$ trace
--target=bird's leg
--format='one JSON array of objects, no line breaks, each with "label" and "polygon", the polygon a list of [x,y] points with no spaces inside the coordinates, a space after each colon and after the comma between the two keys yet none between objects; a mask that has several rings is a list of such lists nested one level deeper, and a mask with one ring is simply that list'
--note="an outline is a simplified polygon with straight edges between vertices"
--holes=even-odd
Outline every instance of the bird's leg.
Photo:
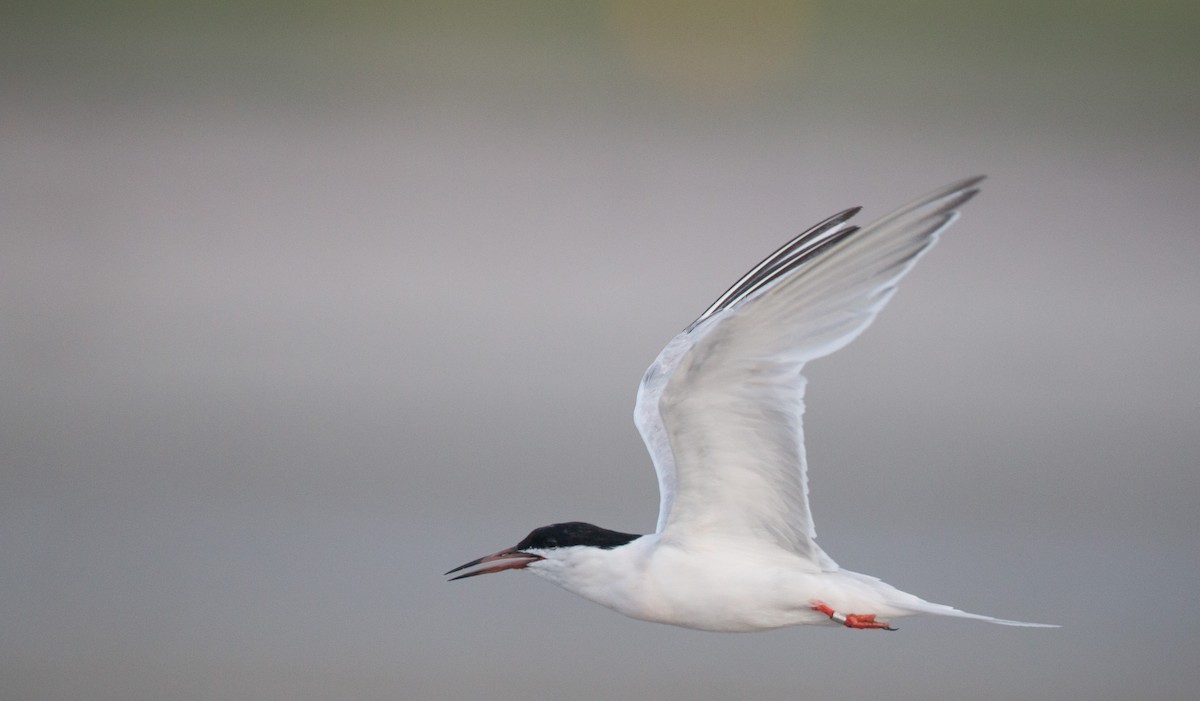
[{"label": "bird's leg", "polygon": [[831,620],[850,628],[861,629],[879,629],[893,631],[897,629],[890,626],[887,622],[875,621],[876,614],[843,614],[836,611],[821,601],[813,601],[811,609],[829,616]]}]

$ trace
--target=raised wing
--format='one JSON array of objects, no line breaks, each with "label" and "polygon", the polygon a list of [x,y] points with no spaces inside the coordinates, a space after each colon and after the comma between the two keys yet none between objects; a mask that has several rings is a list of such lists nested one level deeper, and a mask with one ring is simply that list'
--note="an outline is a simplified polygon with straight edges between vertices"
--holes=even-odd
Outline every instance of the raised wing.
[{"label": "raised wing", "polygon": [[858,210],[847,210],[802,233],[746,274],[662,350],[641,381],[634,419],[651,455],[658,475],[661,501],[657,530],[661,537],[681,540],[709,536],[775,543],[811,560],[817,568],[836,569],[836,564],[817,545],[809,506],[802,422],[805,377],[800,373],[805,363],[840,349],[867,328],[894,293],[895,286],[956,216],[956,209],[976,194],[980,176],[945,187],[861,229],[845,224]]}]

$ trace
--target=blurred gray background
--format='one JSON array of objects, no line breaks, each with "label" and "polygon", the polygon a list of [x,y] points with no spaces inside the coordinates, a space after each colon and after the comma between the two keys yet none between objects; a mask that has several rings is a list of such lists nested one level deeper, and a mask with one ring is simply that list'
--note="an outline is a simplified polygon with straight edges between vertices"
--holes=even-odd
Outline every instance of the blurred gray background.
[{"label": "blurred gray background", "polygon": [[[134,1],[6,6],[0,18],[0,693],[7,700],[620,698],[1186,699],[1196,694],[1200,515],[1200,323],[1200,126],[1200,6],[1193,2],[633,2],[416,3],[412,2],[162,3]],[[847,349],[810,367],[808,427],[814,507],[822,544],[841,563],[928,598],[990,615],[1065,624],[1063,630],[1020,630],[954,620],[906,619],[894,635],[805,627],[755,635],[717,635],[630,621],[529,576],[510,574],[445,584],[443,570],[518,541],[534,526],[577,518],[627,532],[653,530],[657,506],[655,477],[630,419],[637,380],[663,344],[744,271],[799,230],[844,207],[861,204],[868,220],[933,188],[981,171],[991,179],[869,332]]]}]

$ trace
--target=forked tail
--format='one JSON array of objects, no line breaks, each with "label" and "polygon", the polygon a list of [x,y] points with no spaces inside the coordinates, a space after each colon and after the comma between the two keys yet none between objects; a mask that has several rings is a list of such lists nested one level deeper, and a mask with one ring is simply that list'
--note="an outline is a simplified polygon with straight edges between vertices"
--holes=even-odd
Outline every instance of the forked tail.
[{"label": "forked tail", "polygon": [[1062,626],[1055,624],[1034,623],[1010,620],[966,612],[946,605],[929,602],[921,600],[914,602],[904,602],[903,607],[917,613],[938,615],[978,620],[1000,625],[1043,628],[1057,628]]}]

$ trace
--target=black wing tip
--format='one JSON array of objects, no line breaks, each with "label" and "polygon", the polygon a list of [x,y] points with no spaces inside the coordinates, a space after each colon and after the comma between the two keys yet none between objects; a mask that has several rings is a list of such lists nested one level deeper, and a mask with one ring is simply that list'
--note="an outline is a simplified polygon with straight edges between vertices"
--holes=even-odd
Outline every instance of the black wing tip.
[{"label": "black wing tip", "polygon": [[827,220],[827,222],[843,223],[857,215],[864,208],[860,205],[856,206],[853,206],[842,211]]},{"label": "black wing tip", "polygon": [[980,193],[981,189],[972,185],[964,188],[952,190],[948,193],[949,198],[942,203],[939,208],[940,211],[946,211],[955,212],[970,201]]},{"label": "black wing tip", "polygon": [[909,215],[927,207],[932,207],[939,211],[955,211],[975,197],[980,191],[980,183],[987,178],[981,174],[962,179],[933,192],[926,196],[892,213],[879,222],[896,220],[900,217]]},{"label": "black wing tip", "polygon": [[977,174],[957,181],[947,186],[944,190],[947,193],[974,188],[984,181],[988,177],[983,174]]},{"label": "black wing tip", "polygon": [[979,185],[985,180],[987,176],[980,174],[956,181],[944,187],[934,191],[924,198],[922,198],[917,202],[933,202],[954,196],[970,198],[979,191]]}]

